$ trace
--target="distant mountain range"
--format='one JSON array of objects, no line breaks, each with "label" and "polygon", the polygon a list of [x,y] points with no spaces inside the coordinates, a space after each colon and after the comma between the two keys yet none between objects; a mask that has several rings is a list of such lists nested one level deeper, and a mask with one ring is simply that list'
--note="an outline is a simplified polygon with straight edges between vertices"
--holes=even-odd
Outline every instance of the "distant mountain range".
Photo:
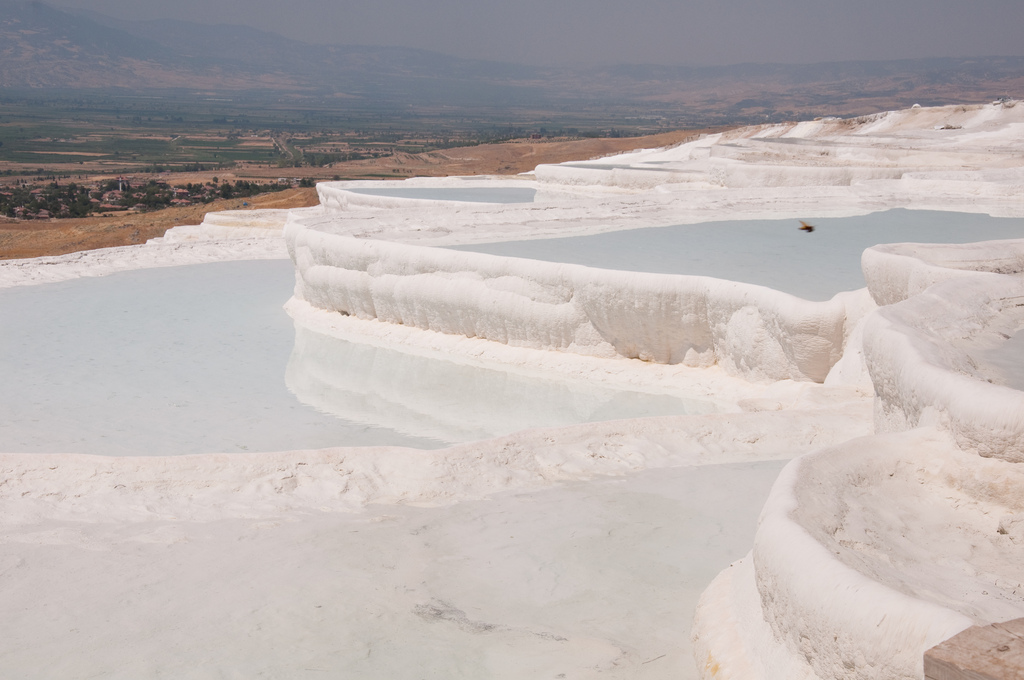
[{"label": "distant mountain range", "polygon": [[745,122],[803,116],[855,114],[919,104],[975,103],[1003,96],[1024,97],[1024,58],[933,59],[800,65],[754,64],[699,68],[634,65],[585,69],[547,68],[456,58],[428,51],[389,47],[311,45],[247,27],[224,25],[213,26],[183,21],[126,21],[99,14],[61,10],[39,2],[0,0],[0,88],[8,91],[110,89],[126,91],[181,90],[216,93],[253,92],[317,96],[394,105],[511,106],[543,109],[613,107],[718,121]]}]

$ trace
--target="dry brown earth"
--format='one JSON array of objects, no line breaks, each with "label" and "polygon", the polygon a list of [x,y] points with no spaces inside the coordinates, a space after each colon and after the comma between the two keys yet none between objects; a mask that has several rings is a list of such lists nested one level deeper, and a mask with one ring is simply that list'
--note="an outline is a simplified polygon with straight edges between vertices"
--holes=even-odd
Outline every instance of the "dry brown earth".
[{"label": "dry brown earth", "polygon": [[641,137],[619,138],[516,140],[503,143],[446,149],[418,154],[397,153],[388,157],[338,163],[330,168],[279,169],[275,168],[242,168],[237,176],[247,178],[275,178],[283,174],[298,177],[311,176],[329,178],[336,175],[346,179],[402,179],[415,176],[427,176],[506,175],[532,171],[537,165],[589,159],[641,148],[650,148],[677,144],[702,134],[720,130],[682,130]]},{"label": "dry brown earth", "polygon": [[56,255],[85,250],[143,243],[148,239],[161,236],[171,227],[202,222],[206,212],[243,209],[304,207],[317,204],[316,190],[312,188],[295,188],[280,192],[265,194],[246,199],[219,199],[207,204],[170,208],[158,211],[137,213],[129,212],[82,218],[41,221],[37,220],[0,222],[0,259],[12,259]]},{"label": "dry brown earth", "polygon": [[[571,140],[519,140],[498,144],[456,148],[413,155],[401,154],[385,158],[339,163],[330,168],[304,168],[248,167],[193,174],[164,174],[159,177],[173,185],[210,181],[215,173],[222,180],[246,179],[313,178],[324,180],[337,176],[347,179],[402,179],[414,176],[509,175],[530,171],[540,164],[587,159],[637,149],[677,144],[706,131],[674,131],[645,137]],[[27,258],[139,243],[163,235],[166,230],[175,226],[200,223],[207,212],[259,208],[294,208],[315,205],[318,201],[314,188],[299,188],[243,199],[217,200],[209,204],[171,208],[153,212],[129,212],[75,219],[21,221],[0,219],[0,259]],[[56,171],[61,166],[49,166]]]}]

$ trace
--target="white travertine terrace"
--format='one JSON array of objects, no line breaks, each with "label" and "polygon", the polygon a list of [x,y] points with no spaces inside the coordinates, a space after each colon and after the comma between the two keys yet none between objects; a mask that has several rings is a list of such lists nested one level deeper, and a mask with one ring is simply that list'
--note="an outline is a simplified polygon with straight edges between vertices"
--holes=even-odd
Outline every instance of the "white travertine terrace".
[{"label": "white travertine terrace", "polygon": [[[854,341],[876,392],[876,435],[795,460],[779,480],[763,513],[753,554],[717,579],[699,607],[694,633],[698,666],[706,678],[920,677],[924,650],[969,625],[1024,616],[1024,475],[1015,464],[1024,462],[1024,394],[1000,384],[971,358],[971,346],[986,346],[1024,326],[1024,241],[957,246],[895,245],[869,249],[862,260],[869,293],[880,308],[867,316]],[[597,355],[615,354],[669,364],[716,365],[748,379],[823,381],[846,346],[866,304],[792,302],[778,293],[705,279],[617,273],[462,253],[439,252],[351,238],[375,235],[368,212],[402,210],[400,201],[352,199],[343,186],[320,188],[327,210],[345,216],[329,227],[293,220],[285,232],[298,274],[296,296],[319,308],[443,333],[485,338],[509,344]],[[416,206],[418,226],[389,238],[445,240],[450,222],[483,229],[514,214],[528,236],[538,234],[537,211],[553,213],[543,227],[583,222],[597,213],[610,222],[635,217],[628,192],[661,192],[644,221],[654,223],[684,200],[708,201],[718,189],[743,206],[769,196],[783,203],[794,186],[820,196],[832,187],[838,203],[853,211],[885,196],[900,195],[900,206],[957,208],[972,204],[1002,215],[1024,211],[1024,176],[1019,155],[1024,138],[1021,109],[1000,104],[991,107],[918,109],[850,121],[833,120],[748,130],[667,149],[536,169],[538,202],[530,206],[446,209],[428,201]],[[586,216],[571,212],[581,203],[556,194],[580,187],[596,205]],[[628,194],[613,199],[592,190],[596,186]]]},{"label": "white travertine terrace", "polygon": [[[539,489],[567,482],[674,466],[791,458],[763,509],[752,552],[716,577],[698,605],[693,632],[696,672],[704,678],[920,678],[924,650],[967,626],[1024,616],[1024,397],[987,359],[1024,326],[1024,241],[954,245],[898,244],[869,248],[862,261],[868,288],[816,303],[755,286],[699,277],[640,275],[432,249],[425,246],[546,237],[740,218],[845,216],[898,207],[1024,216],[1024,104],[998,102],[985,106],[918,108],[858,118],[745,128],[677,146],[537,169],[531,177],[411,180],[402,186],[464,188],[484,186],[537,189],[534,203],[501,205],[357,195],[349,183],[320,184],[321,208],[257,216],[215,215],[203,227],[185,227],[148,246],[0,264],[0,288],[136,268],[235,258],[285,256],[280,239],[257,239],[255,229],[284,232],[298,275],[289,311],[302,329],[417,354],[670,393],[684,383],[696,397],[717,399],[722,412],[532,430],[426,453],[393,447],[159,458],[108,459],[73,455],[0,454],[0,528],[31,548],[65,540],[69,523],[123,522],[140,528],[141,540],[200,541],[206,530],[179,524],[204,521],[226,536],[225,558],[238,542],[228,521],[295,523],[316,513],[361,510],[369,504],[445,506],[507,490]],[[570,649],[601,650],[600,659],[561,664],[559,672],[633,678],[658,650],[631,651],[615,634],[565,635]],[[239,609],[261,606],[238,584],[225,586]],[[508,644],[519,660],[531,660],[533,632]],[[145,663],[177,662],[179,651],[152,648]],[[77,528],[82,545],[106,545],[103,531]],[[433,605],[454,629],[474,622]],[[655,677],[686,676],[690,668],[675,667]],[[679,631],[671,655],[686,647],[685,631]],[[658,588],[647,588],[651,608],[658,604]]]},{"label": "white travertine terrace", "polygon": [[165,243],[169,244],[222,239],[253,238],[279,237],[290,214],[315,213],[320,211],[319,207],[287,210],[273,209],[233,210],[207,213],[201,224],[176,227],[166,232],[164,236],[151,240],[152,244]]},{"label": "white travertine terrace", "polygon": [[[961,449],[1015,463],[1024,463],[1024,393],[1006,386],[999,376],[971,357],[975,350],[999,344],[1024,326],[1024,278],[1017,275],[979,274],[935,285],[920,294],[891,307],[883,308],[866,323],[864,350],[876,395],[876,428],[880,431],[899,431],[924,426],[934,426],[948,432]],[[993,262],[1003,255],[1000,246],[992,246]]]},{"label": "white travertine terrace", "polygon": [[[990,213],[994,216],[1021,216],[1020,194],[1024,185],[1024,107],[1011,102],[983,106],[917,108],[849,119],[830,119],[794,124],[755,126],[709,136],[670,148],[643,150],[595,160],[541,166],[521,180],[500,180],[499,186],[537,189],[534,203],[499,205],[401,199],[353,193],[346,188],[395,186],[392,181],[318,184],[324,214],[295,217],[289,221],[323,231],[368,238],[439,245],[559,236],[742,218],[847,216],[896,207]],[[411,179],[403,185],[466,188],[494,185],[497,181],[479,178]]]},{"label": "white travertine terrace", "polygon": [[[762,514],[752,554],[722,574],[702,597],[694,630],[697,659],[706,677],[921,678],[925,650],[971,625],[1011,620],[1024,613],[1024,394],[1003,384],[1004,378],[971,356],[990,350],[1024,326],[1024,285],[1017,255],[1024,241],[937,247],[911,244],[878,247],[888,257],[880,260],[869,249],[863,260],[890,270],[868,280],[875,299],[899,298],[924,267],[940,281],[867,317],[862,347],[876,395],[876,434],[792,461],[778,481]],[[933,271],[945,263],[953,265],[947,277]]]},{"label": "white travertine terrace", "polygon": [[292,226],[286,235],[297,271],[296,296],[318,308],[353,316],[448,334],[482,338],[509,345],[606,357],[618,356],[659,363],[704,367],[718,365],[731,374],[755,379],[823,381],[841,355],[845,337],[864,305],[856,293],[840,294],[827,303],[810,302],[758,286],[706,278],[619,272],[356,239]]}]

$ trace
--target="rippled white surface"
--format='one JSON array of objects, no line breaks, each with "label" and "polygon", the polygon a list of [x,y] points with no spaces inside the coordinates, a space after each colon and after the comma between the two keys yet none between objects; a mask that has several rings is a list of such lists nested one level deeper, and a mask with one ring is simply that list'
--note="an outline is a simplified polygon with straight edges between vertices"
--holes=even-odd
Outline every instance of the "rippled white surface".
[{"label": "rippled white surface", "polygon": [[753,538],[758,513],[782,462],[654,469],[623,477],[605,477],[532,492],[510,492],[440,507],[376,504],[357,514],[308,512],[285,519],[111,524],[101,516],[75,529],[77,540],[67,546],[54,539],[32,546],[34,526],[16,529],[16,564],[4,576],[18,585],[0,590],[0,605],[20,615],[0,618],[6,677],[144,678],[165,669],[176,677],[193,677],[197,664],[247,677],[421,678],[555,678],[559,677],[696,678],[687,634],[698,596],[716,572],[744,554]]},{"label": "rippled white surface", "polygon": [[799,220],[736,220],[642,229],[568,238],[519,241],[459,246],[455,249],[621,270],[707,276],[761,285],[812,300],[827,300],[840,291],[860,289],[865,285],[859,265],[862,251],[875,244],[901,242],[958,243],[1024,237],[1024,218],[997,218],[983,214],[895,209],[855,217],[807,219],[816,228],[811,234],[800,230]]}]

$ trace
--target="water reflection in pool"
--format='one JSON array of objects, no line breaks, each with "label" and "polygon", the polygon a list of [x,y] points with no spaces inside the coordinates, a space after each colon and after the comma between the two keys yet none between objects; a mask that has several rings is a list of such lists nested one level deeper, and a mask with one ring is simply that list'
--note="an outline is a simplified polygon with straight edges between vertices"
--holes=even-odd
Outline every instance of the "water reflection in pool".
[{"label": "water reflection in pool", "polygon": [[286,375],[287,386],[305,403],[343,418],[452,443],[494,437],[538,426],[560,426],[615,419],[714,412],[713,405],[703,401],[603,387],[591,383],[541,379],[493,369],[480,368],[337,339],[297,326],[295,348]]},{"label": "water reflection in pool", "polygon": [[[268,451],[335,446],[396,445],[429,448],[532,426],[683,411],[696,405],[649,395],[620,394],[562,386],[556,382],[535,381],[358,346],[344,346],[299,332],[282,308],[294,285],[294,272],[290,260],[209,264],[128,272],[104,277],[0,290],[0,444],[0,452],[52,452],[115,455],[169,455],[207,452]],[[302,397],[302,402],[285,386],[286,367],[291,383]]]},{"label": "water reflection in pool", "polygon": [[298,402],[284,385],[283,376],[294,339],[293,323],[281,308],[295,283],[290,260],[255,262],[236,262],[145,270],[38,286],[0,290],[0,362],[4,377],[0,384],[0,451],[90,453],[108,455],[167,455],[221,451],[266,451],[346,445],[398,444],[435,448],[439,443],[353,422],[343,422]]}]

